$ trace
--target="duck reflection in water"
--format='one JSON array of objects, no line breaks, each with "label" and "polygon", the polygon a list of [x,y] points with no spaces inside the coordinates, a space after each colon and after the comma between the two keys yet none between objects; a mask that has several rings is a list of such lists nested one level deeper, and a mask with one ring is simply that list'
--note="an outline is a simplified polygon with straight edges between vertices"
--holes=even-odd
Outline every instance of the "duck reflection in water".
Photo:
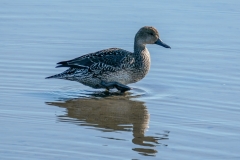
[{"label": "duck reflection in water", "polygon": [[[156,134],[156,136],[145,136],[145,133],[149,125],[150,116],[144,102],[132,100],[131,99],[136,97],[129,95],[131,93],[126,93],[125,96],[121,95],[107,95],[94,94],[89,98],[80,98],[67,100],[63,102],[45,102],[49,105],[52,105],[67,109],[66,115],[62,115],[58,116],[59,121],[64,122],[68,122],[77,124],[83,126],[89,126],[94,127],[94,129],[100,130],[104,132],[121,131],[133,131],[133,137],[132,142],[137,145],[143,146],[143,148],[132,148],[132,150],[136,151],[140,154],[144,155],[153,156],[158,152],[154,149],[156,145],[161,145],[168,146],[159,142],[160,140],[164,140],[168,139],[168,130],[162,134]],[[106,137],[101,138],[114,139],[116,140],[116,138]]]}]

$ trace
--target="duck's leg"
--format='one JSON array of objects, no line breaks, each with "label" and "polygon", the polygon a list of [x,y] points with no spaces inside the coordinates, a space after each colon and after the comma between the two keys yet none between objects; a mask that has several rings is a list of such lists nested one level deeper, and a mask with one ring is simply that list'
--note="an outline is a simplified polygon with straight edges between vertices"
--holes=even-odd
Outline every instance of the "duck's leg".
[{"label": "duck's leg", "polygon": [[102,85],[105,87],[106,87],[107,91],[108,90],[112,88],[116,88],[122,92],[122,93],[126,91],[131,90],[131,88],[118,82],[106,82],[102,81],[101,84]]},{"label": "duck's leg", "polygon": [[123,93],[129,90],[131,90],[131,88],[127,86],[117,82],[116,83],[115,87],[119,90],[122,92],[120,93]]}]

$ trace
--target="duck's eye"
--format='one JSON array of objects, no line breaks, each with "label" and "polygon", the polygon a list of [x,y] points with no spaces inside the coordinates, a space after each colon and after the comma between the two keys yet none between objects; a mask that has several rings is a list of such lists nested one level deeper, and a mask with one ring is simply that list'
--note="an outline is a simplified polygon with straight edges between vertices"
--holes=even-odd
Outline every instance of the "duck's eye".
[{"label": "duck's eye", "polygon": [[155,34],[151,33],[149,34],[153,36]]}]

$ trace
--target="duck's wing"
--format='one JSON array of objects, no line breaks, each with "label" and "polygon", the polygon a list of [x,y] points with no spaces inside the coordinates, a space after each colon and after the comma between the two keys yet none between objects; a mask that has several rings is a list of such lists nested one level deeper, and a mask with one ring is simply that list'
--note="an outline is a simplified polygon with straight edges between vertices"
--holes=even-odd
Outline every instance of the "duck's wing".
[{"label": "duck's wing", "polygon": [[112,48],[104,50],[103,50],[93,53],[87,54],[82,56],[68,61],[64,61],[57,63],[58,66],[56,67],[63,67],[80,68],[84,69],[84,68],[92,70],[100,70],[108,68],[107,70],[112,70],[116,69],[120,67],[124,67],[133,63],[134,61],[134,59],[131,52],[122,49],[116,48]]}]

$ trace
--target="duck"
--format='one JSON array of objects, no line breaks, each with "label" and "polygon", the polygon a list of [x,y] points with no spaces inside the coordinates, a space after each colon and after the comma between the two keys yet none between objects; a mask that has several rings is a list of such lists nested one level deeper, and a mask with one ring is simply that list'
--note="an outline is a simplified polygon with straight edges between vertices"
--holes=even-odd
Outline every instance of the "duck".
[{"label": "duck", "polygon": [[79,82],[84,85],[97,89],[103,88],[108,91],[114,88],[123,93],[132,89],[126,85],[137,82],[145,77],[149,71],[151,62],[150,54],[147,48],[146,49],[146,44],[156,44],[166,48],[172,48],[163,42],[160,38],[159,33],[157,29],[151,26],[143,26],[136,34],[134,40],[134,51],[132,52],[119,48],[111,48],[102,50],[92,53],[86,54],[76,58],[66,61],[62,61],[57,64],[56,68],[61,67],[68,67],[68,69],[61,73],[47,77],[46,79],[56,78],[57,79],[61,79]]}]

